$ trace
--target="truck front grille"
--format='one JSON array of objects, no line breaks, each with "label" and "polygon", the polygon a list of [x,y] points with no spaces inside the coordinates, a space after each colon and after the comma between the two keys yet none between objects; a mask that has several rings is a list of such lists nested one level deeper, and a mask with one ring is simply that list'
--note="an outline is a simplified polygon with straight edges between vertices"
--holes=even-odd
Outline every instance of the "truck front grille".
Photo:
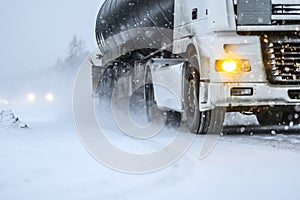
[{"label": "truck front grille", "polygon": [[290,38],[286,36],[282,36],[276,39],[269,36],[265,34],[262,38],[262,48],[264,57],[264,61],[269,81],[274,84],[300,84],[300,39],[294,38]]},{"label": "truck front grille", "polygon": [[300,15],[300,4],[291,4],[293,5],[285,4],[276,4],[272,6],[272,13],[275,15]]},{"label": "truck front grille", "polygon": [[259,25],[263,26],[264,25],[281,25],[285,26],[290,25],[300,25],[300,1],[294,0],[258,0],[233,0],[235,9],[235,13],[237,17],[237,24],[240,26]]},{"label": "truck front grille", "polygon": [[295,24],[299,24],[300,18],[300,4],[273,4],[272,7],[272,24],[285,25],[287,25],[291,24],[291,25]]}]

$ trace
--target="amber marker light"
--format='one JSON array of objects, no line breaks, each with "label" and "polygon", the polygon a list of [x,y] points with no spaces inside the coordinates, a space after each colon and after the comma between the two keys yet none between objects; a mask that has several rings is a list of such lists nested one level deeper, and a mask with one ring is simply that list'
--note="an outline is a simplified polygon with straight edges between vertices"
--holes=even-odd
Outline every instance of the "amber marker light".
[{"label": "amber marker light", "polygon": [[228,73],[236,71],[237,67],[237,65],[235,61],[224,61],[222,64],[222,70],[226,72],[230,72]]},{"label": "amber marker light", "polygon": [[217,72],[225,72],[229,73],[238,72],[247,72],[251,71],[251,66],[249,60],[241,59],[238,59],[234,60],[217,60],[215,66]]}]

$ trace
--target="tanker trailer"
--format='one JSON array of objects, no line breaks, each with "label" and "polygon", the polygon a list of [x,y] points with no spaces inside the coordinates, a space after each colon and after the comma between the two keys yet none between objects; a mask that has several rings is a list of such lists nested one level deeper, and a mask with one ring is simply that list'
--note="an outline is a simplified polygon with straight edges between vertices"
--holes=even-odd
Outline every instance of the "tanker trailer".
[{"label": "tanker trailer", "polygon": [[[186,0],[127,0],[123,1],[111,0],[106,0],[99,11],[96,26],[96,37],[100,52],[99,56],[102,66],[93,66],[93,86],[95,93],[109,95],[117,80],[128,71],[132,70],[136,72],[134,76],[129,78],[122,91],[126,91],[130,95],[134,89],[137,82],[145,82],[144,93],[148,114],[150,121],[155,110],[178,113],[192,133],[221,133],[223,124],[225,111],[255,114],[262,125],[274,124],[287,125],[299,124],[300,86],[300,44],[299,40],[300,20],[300,2],[288,0],[264,0],[254,1],[240,0],[204,1]],[[103,66],[107,70],[100,78],[98,71]],[[109,90],[104,93],[104,88]]]}]

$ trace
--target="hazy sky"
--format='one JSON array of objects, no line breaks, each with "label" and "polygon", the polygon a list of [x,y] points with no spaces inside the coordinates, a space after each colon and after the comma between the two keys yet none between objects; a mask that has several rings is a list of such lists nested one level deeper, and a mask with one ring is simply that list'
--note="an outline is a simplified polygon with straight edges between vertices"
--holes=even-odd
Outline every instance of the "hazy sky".
[{"label": "hazy sky", "polygon": [[34,70],[52,65],[58,57],[63,57],[66,55],[68,44],[74,34],[78,35],[78,37],[84,40],[88,49],[92,49],[96,47],[94,31],[96,17],[103,0],[16,0],[0,0],[0,65],[2,77],[15,73],[19,74],[28,70]]},{"label": "hazy sky", "polygon": [[[85,42],[87,50],[92,50],[96,49],[95,32],[94,34],[96,17],[103,0],[0,0],[0,99],[8,100],[8,104],[4,103],[0,101],[0,109],[11,109],[24,119],[27,119],[31,116],[46,117],[51,116],[51,113],[57,115],[68,113],[71,109],[72,101],[72,76],[47,69],[54,65],[57,59],[66,57],[69,42],[71,41],[74,33]],[[55,101],[51,104],[46,102],[44,96],[49,92],[54,94]],[[36,101],[32,103],[28,102],[27,95],[33,92],[36,96]]]}]

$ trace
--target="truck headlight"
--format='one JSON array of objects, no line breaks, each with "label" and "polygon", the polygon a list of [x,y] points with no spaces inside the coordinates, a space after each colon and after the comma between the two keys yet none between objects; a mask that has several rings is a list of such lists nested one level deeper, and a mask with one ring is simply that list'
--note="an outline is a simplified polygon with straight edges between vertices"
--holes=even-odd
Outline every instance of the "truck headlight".
[{"label": "truck headlight", "polygon": [[216,71],[219,72],[225,72],[229,73],[236,72],[247,72],[251,71],[251,68],[250,61],[245,59],[231,59],[229,60],[216,60],[215,67]]}]

